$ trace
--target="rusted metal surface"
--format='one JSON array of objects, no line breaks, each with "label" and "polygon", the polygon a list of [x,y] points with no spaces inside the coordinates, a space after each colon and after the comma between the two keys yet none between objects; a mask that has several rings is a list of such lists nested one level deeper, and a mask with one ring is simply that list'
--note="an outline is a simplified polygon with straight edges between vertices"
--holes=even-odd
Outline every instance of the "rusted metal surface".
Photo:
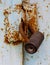
[{"label": "rusted metal surface", "polygon": [[43,33],[44,33],[44,38],[45,36],[44,42],[43,40],[42,44],[38,50],[35,54],[29,54],[25,51],[24,57],[25,61],[24,60],[24,65],[50,65],[50,0],[35,0],[30,0],[30,3],[34,3],[34,1],[35,1],[36,4],[37,2],[37,6],[38,12],[37,10],[38,16],[37,15],[38,20],[38,24],[39,30],[40,31]]},{"label": "rusted metal surface", "polygon": [[[37,15],[38,20],[38,24],[39,30],[40,31],[43,33],[44,33],[45,38],[42,44],[36,53],[31,55],[25,52],[27,51],[24,51],[24,65],[50,65],[50,0],[30,0],[30,1],[31,2],[30,3],[34,4],[32,3],[36,3],[37,5],[38,12],[37,10],[38,16]],[[16,4],[21,4],[22,2],[22,0],[12,0],[14,1],[10,0],[11,1],[7,0],[0,0],[0,65],[23,65],[23,57],[22,44],[15,46],[11,44],[9,45],[4,43],[4,36],[5,32],[4,25],[4,21],[5,17],[3,13],[5,9],[8,9],[9,7],[9,14],[11,10],[12,13],[12,10],[15,11],[16,11],[16,9],[14,10],[14,6],[16,6]],[[15,14],[15,12],[13,16],[13,12],[10,17],[11,18],[9,18],[11,22],[13,20],[14,22],[14,18],[16,22]],[[26,2],[29,2],[29,1],[29,0],[28,1]]]},{"label": "rusted metal surface", "polygon": [[[17,9],[16,5],[20,4],[21,6],[22,0],[12,0],[14,1],[10,0],[0,0],[0,65],[23,65],[23,56],[22,47],[22,43],[18,45],[15,45],[15,46],[11,44],[6,44],[4,41],[5,30],[5,26],[4,21],[7,16],[8,16],[8,20],[7,18],[6,21],[9,20],[10,22],[10,24],[11,22],[13,26],[15,21],[17,24],[17,31],[18,29],[19,24],[21,21],[21,13],[18,12]],[[7,10],[5,15],[4,11]],[[15,9],[15,7],[16,7],[16,8]],[[7,11],[8,11],[8,12],[7,13]],[[17,12],[16,13],[16,11],[17,11]]]}]

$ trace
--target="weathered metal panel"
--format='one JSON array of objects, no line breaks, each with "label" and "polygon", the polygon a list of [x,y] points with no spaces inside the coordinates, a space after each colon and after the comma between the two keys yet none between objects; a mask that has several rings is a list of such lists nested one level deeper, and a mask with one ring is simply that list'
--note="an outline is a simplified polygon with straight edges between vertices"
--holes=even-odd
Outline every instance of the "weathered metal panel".
[{"label": "weathered metal panel", "polygon": [[[4,32],[5,34],[4,25],[4,20],[5,16],[3,14],[4,9],[6,9],[10,7],[13,8],[15,5],[23,3],[22,2],[22,0],[0,0],[0,65],[23,65],[23,56],[22,47],[22,43],[18,45],[15,46],[10,44],[11,45],[4,43]],[[13,21],[17,21],[18,17],[19,16],[16,17],[15,11],[13,15],[13,13],[10,15],[9,16],[10,21],[12,22]],[[19,18],[21,22],[21,14],[19,14],[20,18]],[[17,24],[18,24],[18,23],[17,22]]]},{"label": "weathered metal panel", "polygon": [[[31,55],[32,54],[28,54],[25,50],[25,57],[24,55],[25,60],[24,65],[50,65],[50,0],[35,0],[34,1],[36,1],[37,5],[38,15],[38,21],[39,31],[43,32],[45,37],[45,38],[42,44],[36,53]],[[32,0],[30,0],[30,1],[32,4],[33,2],[33,0]]]}]

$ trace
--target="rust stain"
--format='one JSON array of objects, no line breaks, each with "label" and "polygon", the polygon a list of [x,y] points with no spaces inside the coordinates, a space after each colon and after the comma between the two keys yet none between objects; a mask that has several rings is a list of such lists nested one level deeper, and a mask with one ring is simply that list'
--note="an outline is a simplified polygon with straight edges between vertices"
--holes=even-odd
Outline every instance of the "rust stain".
[{"label": "rust stain", "polygon": [[42,19],[43,19],[43,16],[39,15],[38,17]]},{"label": "rust stain", "polygon": [[[5,30],[9,33],[6,34],[5,32],[4,38],[4,42],[8,43],[8,44],[12,43],[11,41],[10,43],[9,38],[13,38],[15,41],[14,43],[13,41],[13,46],[14,45],[21,43],[18,41],[19,33],[18,35],[19,32],[15,30],[14,30],[12,34],[11,31],[9,27],[12,26],[9,22],[8,15],[11,14],[12,11],[13,13],[13,9],[15,13],[16,11],[14,10],[18,10],[22,11],[19,9],[22,9],[22,5],[20,3],[19,5],[15,5],[15,6],[12,10],[11,8],[5,9],[3,13],[5,17],[4,20]],[[12,29],[14,29],[13,26]],[[6,29],[9,28],[8,30]]]},{"label": "rust stain", "polygon": [[[5,42],[8,43],[10,42],[11,43],[10,38],[12,41],[14,46],[15,45],[21,42],[21,40],[20,41],[17,40],[19,39],[19,35],[18,34],[19,32],[16,31],[13,31],[13,33],[11,33],[10,26],[11,24],[9,23],[8,16],[9,14],[11,14],[11,12],[13,12],[13,11],[16,12],[17,10],[21,11],[22,8],[22,5],[20,4],[19,5],[15,5],[15,7],[13,8],[13,10],[11,10],[11,8],[10,9],[9,8],[4,10],[3,14],[4,14],[5,17],[4,22],[5,23],[6,32],[8,32],[8,33],[5,33],[5,36],[4,37],[5,37]],[[34,8],[32,10],[29,10],[27,11],[30,17],[31,16],[33,18],[30,21],[32,21],[32,20],[35,21],[33,25],[35,26],[33,28],[34,28],[34,31],[39,30],[37,29],[37,24],[36,24],[37,22],[36,21],[37,10],[36,10],[37,8],[36,8],[36,4],[30,6],[34,6]],[[34,16],[32,14],[34,14]],[[7,28],[9,29],[7,30]],[[15,42],[14,42],[15,39]],[[33,22],[31,24],[33,23]],[[9,10],[10,10],[10,11]],[[18,12],[19,13],[19,12]],[[32,25],[31,25],[32,26]],[[13,40],[12,39],[13,39]]]},{"label": "rust stain", "polygon": [[42,16],[39,16],[40,19]]},{"label": "rust stain", "polygon": [[1,28],[1,31],[5,30],[3,29],[5,28]]}]

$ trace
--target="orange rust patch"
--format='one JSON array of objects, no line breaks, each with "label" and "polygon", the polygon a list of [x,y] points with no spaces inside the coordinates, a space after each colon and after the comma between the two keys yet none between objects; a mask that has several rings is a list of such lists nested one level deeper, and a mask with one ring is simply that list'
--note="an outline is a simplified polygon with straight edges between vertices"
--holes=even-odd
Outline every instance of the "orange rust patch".
[{"label": "orange rust patch", "polygon": [[8,38],[6,34],[4,37],[4,42],[9,44]]}]

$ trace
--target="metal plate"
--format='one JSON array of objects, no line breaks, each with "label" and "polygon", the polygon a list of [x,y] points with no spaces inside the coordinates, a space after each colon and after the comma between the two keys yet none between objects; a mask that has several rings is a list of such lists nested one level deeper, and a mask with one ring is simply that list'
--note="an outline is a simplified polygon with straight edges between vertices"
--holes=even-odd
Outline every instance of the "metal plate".
[{"label": "metal plate", "polygon": [[38,17],[38,21],[39,31],[43,32],[45,37],[45,38],[42,44],[36,53],[31,55],[32,54],[28,54],[25,50],[25,54],[24,59],[25,57],[24,65],[50,65],[50,0],[36,0],[32,1],[34,0],[30,0],[31,3],[34,3],[34,1],[37,3]]},{"label": "metal plate", "polygon": [[[35,2],[35,4],[37,2],[38,16],[38,21],[39,31],[44,32],[45,39],[44,40],[42,44],[36,53],[31,55],[32,54],[28,54],[25,50],[24,55],[24,65],[34,65],[32,64],[37,65],[50,65],[50,0],[35,0]],[[8,45],[4,43],[4,29],[3,32],[1,29],[0,31],[0,65],[22,65],[23,59],[22,48],[22,44],[18,45],[19,46]],[[4,19],[3,10],[9,7],[10,6],[14,6],[16,4],[22,3],[22,1],[20,0],[12,0],[14,1],[10,0],[11,1],[7,0],[0,0],[0,29],[5,27],[4,26],[3,24],[4,22],[3,23]],[[33,0],[32,0],[29,1],[32,3],[34,2]]]},{"label": "metal plate", "polygon": [[[5,43],[4,42],[4,31],[5,33],[4,28],[4,18],[5,18],[3,14],[4,9],[6,9],[10,7],[11,6],[12,7],[16,4],[21,4],[22,1],[20,0],[0,0],[0,65],[23,65],[23,56],[22,52],[23,54],[22,49],[22,44],[16,45],[18,46],[9,45]],[[15,18],[16,15],[14,14],[16,13],[12,14],[12,17],[10,14],[9,18],[10,16],[10,21],[17,21],[16,16]],[[21,16],[21,15],[22,14],[18,15]],[[20,19],[21,21],[21,18]]]}]

